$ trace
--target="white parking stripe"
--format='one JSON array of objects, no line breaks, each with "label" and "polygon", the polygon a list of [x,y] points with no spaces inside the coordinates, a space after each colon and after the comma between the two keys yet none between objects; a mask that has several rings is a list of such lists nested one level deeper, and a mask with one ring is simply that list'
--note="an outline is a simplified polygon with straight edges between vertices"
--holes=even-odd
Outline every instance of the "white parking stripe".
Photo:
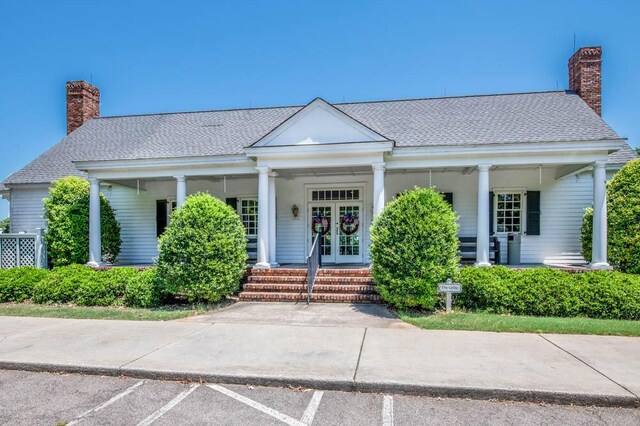
[{"label": "white parking stripe", "polygon": [[249,406],[273,417],[291,426],[305,426],[305,424],[297,420],[275,410],[225,388],[221,386],[213,384],[208,384],[207,386],[212,389],[232,398]]},{"label": "white parking stripe", "polygon": [[301,422],[306,425],[310,425],[312,424],[323,396],[323,391],[315,391],[302,417]]},{"label": "white parking stripe", "polygon": [[139,423],[137,426],[148,426],[161,417],[170,410],[183,400],[190,394],[198,388],[200,384],[192,384],[188,389],[184,391],[179,394],[165,405],[155,412],[150,415]]},{"label": "white parking stripe", "polygon": [[85,412],[78,416],[72,421],[66,424],[69,426],[75,425],[84,420],[85,417],[92,413],[98,412],[131,393],[137,388],[143,384],[144,384],[144,380],[138,382],[120,393],[116,395],[107,401]]},{"label": "white parking stripe", "polygon": [[383,402],[382,416],[383,418],[383,426],[393,426],[394,422],[393,405],[393,397],[389,395],[384,395]]}]

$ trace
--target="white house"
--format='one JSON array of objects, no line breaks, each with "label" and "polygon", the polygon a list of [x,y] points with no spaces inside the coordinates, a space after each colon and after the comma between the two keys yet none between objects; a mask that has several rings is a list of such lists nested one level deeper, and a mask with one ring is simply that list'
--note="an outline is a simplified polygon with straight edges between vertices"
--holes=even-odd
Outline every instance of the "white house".
[{"label": "white house", "polygon": [[600,47],[580,48],[569,61],[570,91],[560,91],[331,104],[318,98],[303,106],[241,109],[99,118],[99,90],[85,82],[67,82],[68,136],[4,181],[0,194],[10,201],[11,232],[31,231],[44,226],[42,201],[52,180],[70,175],[86,177],[91,182],[91,264],[100,262],[98,193],[102,192],[111,201],[122,229],[121,264],[149,264],[157,254],[157,239],[170,219],[170,212],[192,192],[206,191],[236,207],[250,237],[250,254],[261,267],[305,262],[315,230],[326,231],[323,253],[325,263],[369,263],[369,227],[373,219],[396,194],[416,186],[431,186],[446,194],[460,218],[460,237],[477,237],[476,263],[483,266],[493,261],[489,247],[492,234],[505,246],[507,233],[522,234],[521,263],[571,262],[580,260],[580,228],[584,207],[595,205],[593,267],[607,267],[605,180],[635,155],[624,140],[601,119]]}]

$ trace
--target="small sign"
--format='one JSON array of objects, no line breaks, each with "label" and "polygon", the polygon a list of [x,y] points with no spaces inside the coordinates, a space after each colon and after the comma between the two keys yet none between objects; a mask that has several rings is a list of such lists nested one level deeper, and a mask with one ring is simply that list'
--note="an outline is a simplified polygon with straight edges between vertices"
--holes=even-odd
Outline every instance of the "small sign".
[{"label": "small sign", "polygon": [[446,282],[448,283],[442,283],[438,284],[438,292],[441,293],[461,293],[462,291],[462,285],[458,283],[450,283],[450,281]]},{"label": "small sign", "polygon": [[451,312],[452,300],[452,293],[462,293],[462,285],[459,283],[453,283],[451,279],[449,279],[444,283],[438,283],[438,293],[446,293],[446,312],[449,313]]}]

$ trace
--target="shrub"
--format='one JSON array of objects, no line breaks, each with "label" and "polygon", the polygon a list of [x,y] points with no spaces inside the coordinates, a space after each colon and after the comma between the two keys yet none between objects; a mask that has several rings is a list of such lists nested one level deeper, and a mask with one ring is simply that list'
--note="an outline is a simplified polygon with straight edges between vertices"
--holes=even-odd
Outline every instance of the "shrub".
[{"label": "shrub", "polygon": [[156,268],[150,268],[136,274],[135,278],[128,282],[125,289],[125,305],[129,307],[148,308],[158,305],[160,301],[160,297],[158,289],[158,280]]},{"label": "shrub", "polygon": [[9,233],[10,231],[10,219],[8,216],[7,218],[0,220],[0,233]]},{"label": "shrub", "polygon": [[31,267],[21,267],[15,268],[0,270],[0,302],[15,302],[19,303],[28,300],[32,297],[34,287],[48,276],[49,272],[48,270]]},{"label": "shrub", "polygon": [[[608,234],[608,258],[611,265],[619,271],[640,274],[640,158],[626,164],[607,184]],[[591,257],[591,234],[593,218],[593,209],[587,209],[584,215],[581,234],[583,254],[588,261]]]},{"label": "shrub", "polygon": [[239,217],[235,211],[223,202],[207,194],[195,194],[188,197],[184,204],[173,213],[169,225],[161,237],[159,247],[158,269],[162,293],[169,295],[184,295],[190,302],[201,301],[209,301],[214,302],[234,293],[239,287],[239,283],[245,271],[247,258],[245,232]]},{"label": "shrub", "polygon": [[[55,267],[72,264],[83,264],[87,262],[89,251],[89,184],[85,179],[70,176],[53,182],[49,192],[49,197],[44,199],[45,216],[48,226],[46,240],[49,259]],[[101,193],[100,198],[102,259],[113,264],[120,251],[121,242],[120,235],[120,227],[115,217],[114,211],[105,197]]]},{"label": "shrub", "polygon": [[522,315],[570,317],[575,316],[615,319],[640,319],[640,276],[611,271],[573,273],[545,268],[535,268],[523,270],[510,270],[505,267],[497,266],[489,268],[479,268],[467,267],[460,270],[459,279],[463,286],[463,292],[456,297],[456,303],[466,309],[508,314]]},{"label": "shrub", "polygon": [[124,301],[125,289],[130,282],[136,279],[138,272],[135,268],[120,267],[102,271],[95,271],[95,273],[86,276],[87,280],[81,283],[77,290],[74,302],[79,305],[86,306],[106,306],[121,305]]},{"label": "shrub", "polygon": [[444,200],[442,195],[432,189],[420,189],[416,188],[403,194],[395,200],[388,204],[374,222],[371,231],[371,247],[372,273],[376,289],[387,303],[400,308],[415,307],[426,309],[433,309],[438,299],[437,284],[453,277],[457,269],[458,261],[457,218],[450,205]]},{"label": "shrub", "polygon": [[[76,302],[79,293],[83,294],[82,299],[86,298],[86,287],[91,284],[96,282],[97,271],[87,266],[79,265],[68,265],[54,268],[48,276],[43,280],[37,283],[34,287],[32,300],[37,303],[69,303]],[[80,290],[81,286],[85,289]]]}]

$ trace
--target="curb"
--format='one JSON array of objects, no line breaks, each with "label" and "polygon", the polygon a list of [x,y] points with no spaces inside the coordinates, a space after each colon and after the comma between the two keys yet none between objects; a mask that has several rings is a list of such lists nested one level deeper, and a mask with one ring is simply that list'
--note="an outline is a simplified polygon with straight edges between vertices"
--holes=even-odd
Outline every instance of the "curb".
[{"label": "curb", "polygon": [[640,408],[640,399],[634,395],[589,394],[518,389],[500,389],[468,387],[421,385],[392,382],[362,382],[347,380],[300,379],[275,376],[224,375],[211,373],[200,373],[103,367],[59,365],[55,364],[0,361],[0,369],[9,370],[19,370],[35,372],[68,373],[108,376],[122,376],[142,379],[184,381],[281,387],[301,387],[332,391],[344,391],[368,393],[381,393],[448,398],[460,398],[480,400],[494,400],[569,405]]}]

